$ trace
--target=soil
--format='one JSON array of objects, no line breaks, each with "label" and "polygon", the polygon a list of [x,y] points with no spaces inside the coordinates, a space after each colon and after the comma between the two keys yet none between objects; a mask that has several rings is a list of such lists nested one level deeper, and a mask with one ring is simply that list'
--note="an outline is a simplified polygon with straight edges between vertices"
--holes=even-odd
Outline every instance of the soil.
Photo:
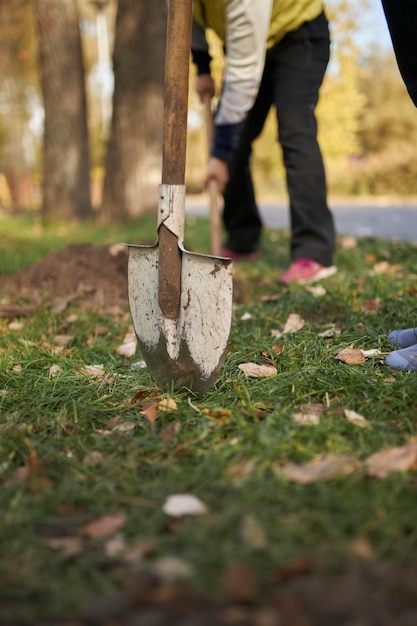
[{"label": "soil", "polygon": [[50,254],[39,262],[19,272],[5,276],[0,276],[0,293],[10,299],[22,301],[27,305],[40,306],[52,300],[70,301],[79,298],[88,303],[89,308],[119,306],[128,305],[127,264],[128,254],[127,247],[122,245],[96,245],[82,243],[72,245]]}]

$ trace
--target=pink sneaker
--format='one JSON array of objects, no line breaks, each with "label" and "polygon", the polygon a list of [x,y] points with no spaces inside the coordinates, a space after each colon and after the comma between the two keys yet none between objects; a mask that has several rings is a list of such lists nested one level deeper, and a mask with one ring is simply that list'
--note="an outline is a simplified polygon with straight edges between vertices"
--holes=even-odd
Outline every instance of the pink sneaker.
[{"label": "pink sneaker", "polygon": [[318,280],[331,276],[337,272],[337,268],[334,266],[325,267],[311,259],[303,258],[299,258],[293,262],[285,272],[279,277],[278,282],[285,284],[295,283],[302,284]]},{"label": "pink sneaker", "polygon": [[258,251],[245,252],[241,252],[230,249],[226,247],[222,248],[221,256],[232,259],[233,262],[247,261],[259,259],[260,257],[260,252]]}]

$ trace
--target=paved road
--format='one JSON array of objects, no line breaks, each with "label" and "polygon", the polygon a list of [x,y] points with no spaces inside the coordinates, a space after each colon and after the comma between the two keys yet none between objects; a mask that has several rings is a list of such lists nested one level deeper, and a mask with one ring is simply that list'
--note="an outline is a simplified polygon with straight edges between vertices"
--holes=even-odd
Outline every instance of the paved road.
[{"label": "paved road", "polygon": [[[330,199],[329,203],[334,215],[338,233],[360,237],[378,237],[402,240],[417,243],[417,200],[406,202],[381,198],[373,199],[357,199],[353,200],[339,199]],[[284,201],[276,202],[267,199],[260,201],[260,209],[265,225],[270,227],[285,228],[289,226],[287,205]],[[203,196],[188,196],[186,202],[186,215],[208,216],[208,203],[207,199]]]}]

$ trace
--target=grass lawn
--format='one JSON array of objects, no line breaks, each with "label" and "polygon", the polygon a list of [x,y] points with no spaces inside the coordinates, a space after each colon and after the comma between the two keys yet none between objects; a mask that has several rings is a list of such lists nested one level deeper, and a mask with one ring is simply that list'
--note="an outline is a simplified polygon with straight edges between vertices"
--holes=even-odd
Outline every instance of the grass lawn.
[{"label": "grass lawn", "polygon": [[[116,315],[107,307],[90,307],[87,294],[72,300],[60,312],[45,304],[26,316],[0,317],[0,623],[14,625],[155,624],[251,624],[262,626],[417,624],[417,591],[409,576],[417,571],[417,451],[417,375],[394,372],[384,365],[384,355],[392,348],[384,338],[391,329],[417,325],[417,247],[401,242],[340,237],[337,255],[338,274],[320,283],[321,289],[278,287],[276,277],[288,263],[288,236],[282,230],[265,232],[263,259],[235,267],[236,305],[227,357],[217,382],[202,399],[187,393],[156,389],[138,351],[130,357],[119,353],[131,325],[127,303]],[[153,239],[154,219],[145,219],[121,230],[63,227],[43,231],[33,218],[0,218],[0,275],[12,274],[76,240],[97,243]],[[207,223],[190,217],[186,229],[186,245],[194,251],[208,252]],[[163,509],[168,497],[177,494],[193,494],[198,509],[180,517]],[[268,377],[247,376],[239,364],[275,365],[276,374]],[[401,448],[402,471],[396,471],[389,448]],[[289,318],[298,320],[299,329],[281,334]],[[23,303],[2,291],[0,304]],[[354,349],[349,363],[338,353]]]}]

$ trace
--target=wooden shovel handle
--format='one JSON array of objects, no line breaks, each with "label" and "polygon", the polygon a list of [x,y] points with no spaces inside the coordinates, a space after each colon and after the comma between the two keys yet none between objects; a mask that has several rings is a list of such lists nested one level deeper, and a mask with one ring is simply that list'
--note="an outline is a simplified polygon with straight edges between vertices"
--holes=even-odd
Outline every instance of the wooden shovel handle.
[{"label": "wooden shovel handle", "polygon": [[[220,257],[222,248],[221,223],[217,184],[215,180],[209,182],[208,188],[209,200],[209,220],[210,228],[211,250],[212,254]],[[214,123],[211,105],[211,98],[207,95],[204,100],[205,110],[205,117],[207,140],[208,154],[208,158],[210,158],[214,133]]]},{"label": "wooden shovel handle", "polygon": [[[185,176],[188,102],[189,68],[192,15],[192,0],[170,0],[168,4],[168,14],[165,65],[163,143],[162,184],[173,185],[184,185]],[[158,297],[161,310],[166,317],[176,319],[179,314],[181,295],[181,253],[178,247],[178,237],[162,223],[159,228],[159,284]],[[184,223],[184,207],[182,207],[182,215],[177,217]]]}]

